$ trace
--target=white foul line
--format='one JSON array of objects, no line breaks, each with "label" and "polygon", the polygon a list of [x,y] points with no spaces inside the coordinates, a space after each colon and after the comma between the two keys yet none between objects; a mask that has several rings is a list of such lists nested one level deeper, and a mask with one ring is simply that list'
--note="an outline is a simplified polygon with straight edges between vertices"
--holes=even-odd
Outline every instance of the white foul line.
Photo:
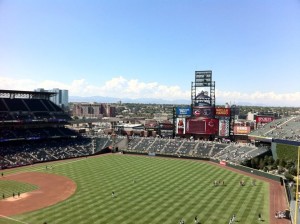
[{"label": "white foul line", "polygon": [[11,220],[21,223],[26,224],[30,224],[26,222],[25,222],[15,219],[11,218],[6,216],[0,215],[0,217]]}]

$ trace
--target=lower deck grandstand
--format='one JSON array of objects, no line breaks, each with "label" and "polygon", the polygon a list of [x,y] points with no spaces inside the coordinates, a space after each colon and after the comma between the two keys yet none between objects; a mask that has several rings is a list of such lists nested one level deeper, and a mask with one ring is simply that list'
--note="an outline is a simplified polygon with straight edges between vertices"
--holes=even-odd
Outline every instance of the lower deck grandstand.
[{"label": "lower deck grandstand", "polygon": [[6,142],[1,144],[0,149],[0,156],[1,160],[0,165],[0,169],[10,168],[20,166],[29,165],[42,162],[57,160],[72,158],[83,156],[92,155],[93,153],[93,149],[92,140],[88,138],[79,138],[66,138],[52,139],[32,141],[28,141]]},{"label": "lower deck grandstand", "polygon": [[224,160],[229,162],[240,163],[246,160],[249,160],[255,157],[263,155],[271,150],[267,146],[259,147],[252,144],[246,143],[222,143],[214,141],[195,140],[179,139],[166,139],[147,137],[141,138],[135,137],[130,139],[128,143],[128,148],[124,149],[124,151],[140,153],[154,153],[164,155],[171,155],[192,157],[209,159],[210,158],[221,160]]},{"label": "lower deck grandstand", "polygon": [[266,124],[263,126],[258,126],[258,128],[250,133],[249,136],[257,136],[275,139],[280,139],[294,141],[300,141],[300,116],[293,116],[291,117],[278,119]]},{"label": "lower deck grandstand", "polygon": [[[131,138],[117,137],[114,141],[110,135],[105,136],[100,136],[91,138],[78,136],[65,138],[51,138],[29,141],[25,139],[21,141],[16,141],[2,142],[0,146],[0,169],[2,169],[49,161],[73,158],[83,156],[87,156],[92,155],[106,148],[113,149],[113,144],[121,150],[125,152],[148,154],[149,153],[154,153],[158,155],[181,156],[193,158],[224,160],[230,162],[239,163],[264,154],[270,150],[266,147],[257,147],[252,144],[237,143],[223,143],[212,141],[197,140],[177,139],[168,139],[148,137],[135,137]],[[121,141],[124,144],[120,145]]]}]

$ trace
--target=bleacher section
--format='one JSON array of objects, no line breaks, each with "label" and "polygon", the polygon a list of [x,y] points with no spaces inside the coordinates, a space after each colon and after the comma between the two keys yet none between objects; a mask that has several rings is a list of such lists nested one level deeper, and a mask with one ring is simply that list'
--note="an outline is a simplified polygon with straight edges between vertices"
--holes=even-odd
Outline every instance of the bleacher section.
[{"label": "bleacher section", "polygon": [[300,141],[300,116],[293,116],[293,117],[278,119],[271,122],[253,131],[248,135],[250,136],[257,136],[275,139],[279,139],[295,141]]},{"label": "bleacher section", "polygon": [[270,150],[269,148],[265,147],[255,147],[254,145],[245,143],[230,143],[229,146],[225,148],[214,156],[215,159],[227,161],[235,163],[241,163],[244,161],[249,160],[256,157],[264,154]]},{"label": "bleacher section", "polygon": [[156,138],[154,142],[148,147],[148,151],[151,152],[159,153],[163,151],[164,147],[166,146],[169,141],[169,139]]},{"label": "bleacher section", "polygon": [[143,138],[139,144],[135,149],[135,151],[140,152],[148,152],[148,148],[154,143],[155,139],[156,138],[151,138],[152,137],[148,138]]},{"label": "bleacher section", "polygon": [[229,162],[239,163],[264,154],[270,150],[267,148],[263,148],[257,147],[251,144],[245,143],[236,144],[230,143],[224,143],[212,141],[195,140],[177,139],[148,138],[146,136],[145,138],[134,137],[129,140],[128,147],[125,151],[140,153],[155,153],[159,155],[171,155],[192,157],[201,158],[211,158],[221,160],[225,160]]},{"label": "bleacher section", "polygon": [[[56,93],[46,92],[18,91],[7,90],[0,90],[0,169],[26,165],[41,162],[64,159],[73,158],[81,156],[93,155],[95,150],[94,140],[90,138],[83,138],[79,133],[65,127],[72,118],[55,104],[48,99]],[[108,139],[107,144],[111,144]]]},{"label": "bleacher section", "polygon": [[128,150],[130,151],[134,151],[138,146],[139,148],[139,145],[143,138],[137,138],[133,137],[131,140],[131,141],[128,142]]},{"label": "bleacher section", "polygon": [[164,153],[167,154],[171,155],[176,153],[178,149],[183,150],[186,148],[184,147],[185,148],[181,148],[184,143],[182,141],[176,140],[172,141],[170,140],[167,145],[166,145],[164,149]]},{"label": "bleacher section", "polygon": [[182,155],[190,155],[188,154],[193,153],[193,150],[195,150],[197,143],[196,141],[184,140],[183,140],[181,145],[178,149],[176,153]]},{"label": "bleacher section", "polygon": [[29,141],[7,142],[0,145],[0,169],[9,168],[18,166],[29,165],[35,163],[41,162],[50,161],[61,159],[73,158],[81,156],[93,155],[93,151],[92,140],[88,138],[70,138],[68,139],[58,139],[38,141]]}]

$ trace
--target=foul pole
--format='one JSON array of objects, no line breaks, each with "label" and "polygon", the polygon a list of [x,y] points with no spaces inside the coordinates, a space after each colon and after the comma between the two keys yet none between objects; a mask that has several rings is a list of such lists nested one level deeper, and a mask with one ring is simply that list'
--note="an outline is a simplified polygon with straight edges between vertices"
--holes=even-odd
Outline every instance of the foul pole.
[{"label": "foul pole", "polygon": [[294,220],[294,224],[297,224],[298,222],[298,204],[299,194],[298,196],[299,192],[298,188],[299,184],[299,161],[300,155],[299,150],[300,152],[300,146],[298,146],[297,155],[298,153],[297,167],[296,188],[296,196],[295,211]]}]

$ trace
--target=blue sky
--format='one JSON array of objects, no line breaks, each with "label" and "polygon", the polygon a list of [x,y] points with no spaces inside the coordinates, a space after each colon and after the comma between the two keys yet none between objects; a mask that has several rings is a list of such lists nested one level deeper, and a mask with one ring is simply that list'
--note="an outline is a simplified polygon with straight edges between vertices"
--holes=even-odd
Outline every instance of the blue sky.
[{"label": "blue sky", "polygon": [[0,0],[0,89],[32,90],[38,88],[50,89],[55,88],[68,89],[71,96],[102,96],[136,98],[191,99],[191,83],[194,79],[196,70],[213,70],[213,79],[216,83],[216,103],[227,102],[261,104],[276,106],[300,106],[300,0],[226,0],[179,0],[151,0],[146,1],[136,0],[80,0]]}]

